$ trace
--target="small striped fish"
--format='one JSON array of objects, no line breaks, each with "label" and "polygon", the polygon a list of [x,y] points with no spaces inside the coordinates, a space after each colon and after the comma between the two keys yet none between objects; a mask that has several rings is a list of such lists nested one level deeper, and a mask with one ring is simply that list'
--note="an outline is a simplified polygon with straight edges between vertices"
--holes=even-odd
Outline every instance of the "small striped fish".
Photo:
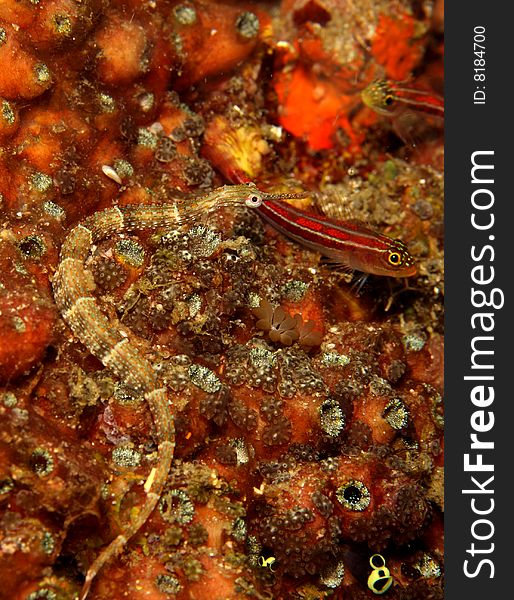
[{"label": "small striped fish", "polygon": [[284,194],[268,194],[252,191],[247,196],[245,203],[248,207],[255,208],[259,215],[279,231],[291,239],[320,253],[340,265],[369,274],[394,277],[408,277],[414,275],[417,271],[414,259],[403,242],[374,231],[358,223],[333,220],[323,216],[314,215],[294,207],[280,200],[299,196]]}]

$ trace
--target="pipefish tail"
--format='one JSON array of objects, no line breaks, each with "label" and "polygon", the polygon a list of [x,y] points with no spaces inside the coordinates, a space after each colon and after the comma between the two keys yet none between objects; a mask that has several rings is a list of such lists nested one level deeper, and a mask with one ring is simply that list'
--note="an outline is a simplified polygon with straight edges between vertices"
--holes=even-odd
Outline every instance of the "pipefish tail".
[{"label": "pipefish tail", "polygon": [[64,320],[74,334],[103,365],[145,399],[152,415],[158,449],[157,463],[152,468],[144,486],[146,497],[135,518],[120,534],[103,549],[89,567],[80,595],[80,600],[84,600],[88,594],[93,580],[105,564],[120,552],[145,523],[159,501],[170,469],[175,447],[174,416],[171,411],[166,388],[162,385],[150,363],[143,355],[120,322],[108,318],[102,311],[93,294],[95,286],[93,275],[88,266],[91,254],[98,243],[116,233],[124,233],[165,227],[176,229],[194,222],[225,206],[244,205],[249,194],[261,193],[253,184],[224,186],[202,196],[176,199],[164,205],[113,207],[96,213],[88,217],[72,229],[62,244],[59,264],[53,278],[54,299]]}]

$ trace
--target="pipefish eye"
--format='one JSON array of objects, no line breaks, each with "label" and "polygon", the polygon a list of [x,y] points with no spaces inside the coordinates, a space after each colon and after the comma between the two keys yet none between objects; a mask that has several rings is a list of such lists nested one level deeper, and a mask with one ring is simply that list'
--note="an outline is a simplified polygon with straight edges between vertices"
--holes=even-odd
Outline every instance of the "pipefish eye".
[{"label": "pipefish eye", "polygon": [[403,261],[402,256],[399,252],[393,251],[389,253],[388,257],[388,261],[391,265],[396,267],[401,265]]},{"label": "pipefish eye", "polygon": [[262,196],[256,193],[252,193],[246,198],[245,203],[247,206],[252,207],[257,207],[261,205],[262,201]]}]

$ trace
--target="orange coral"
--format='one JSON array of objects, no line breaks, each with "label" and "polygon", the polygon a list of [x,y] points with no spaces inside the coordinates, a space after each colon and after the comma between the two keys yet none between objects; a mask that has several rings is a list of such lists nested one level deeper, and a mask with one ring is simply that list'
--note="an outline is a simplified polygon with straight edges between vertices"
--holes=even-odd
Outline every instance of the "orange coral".
[{"label": "orange coral", "polygon": [[195,8],[184,5],[177,6],[173,13],[175,29],[172,40],[183,63],[176,86],[180,89],[184,89],[193,84],[201,82],[214,75],[229,72],[251,54],[256,47],[263,30],[263,26],[269,22],[269,18],[265,13],[245,11],[244,3],[238,3],[233,6],[222,3],[196,2]]},{"label": "orange coral", "polygon": [[[368,118],[363,121],[358,112],[355,123],[354,109],[359,105],[358,89],[377,76],[377,71],[384,69],[388,77],[400,81],[408,77],[421,58],[426,41],[425,33],[428,24],[405,13],[392,17],[381,13],[375,24],[375,34],[370,40],[362,41],[357,33],[354,38],[340,33],[342,23],[338,11],[340,2],[284,2],[282,7],[284,14],[289,10],[290,18],[296,29],[296,35],[288,40],[281,39],[277,42],[278,66],[274,84],[280,103],[279,119],[284,128],[297,137],[304,139],[312,150],[332,149],[337,143],[335,133],[341,128],[346,135],[345,146],[352,154],[358,152],[367,126],[375,121]],[[360,17],[358,11],[343,5],[347,13],[344,23],[353,22],[355,31],[359,31]],[[369,43],[371,47],[371,58],[364,49]]]},{"label": "orange coral", "polygon": [[387,77],[397,81],[401,81],[407,78],[422,57],[424,44],[422,38],[416,30],[418,24],[412,16],[404,14],[394,18],[382,14],[379,19],[376,32],[371,45],[371,51],[378,63],[384,67]]},{"label": "orange coral", "polygon": [[7,99],[15,99],[19,97],[26,99],[31,99],[40,95],[48,89],[52,83],[52,74],[47,65],[27,50],[23,49],[16,36],[16,31],[14,27],[0,21],[0,29],[3,33],[3,40],[0,44],[0,64],[5,65],[9,64],[9,68],[0,69],[0,95]]},{"label": "orange coral", "polygon": [[132,18],[125,19],[115,15],[110,15],[104,26],[97,31],[95,39],[99,51],[97,61],[97,75],[100,80],[109,85],[121,85],[132,81],[145,72],[147,68],[147,61],[145,54],[148,43],[144,28]]},{"label": "orange coral", "polygon": [[2,274],[0,278],[0,380],[5,381],[27,372],[32,366],[40,361],[53,336],[53,327],[57,313],[48,289],[48,285],[36,280],[41,278],[31,277],[31,265],[24,262],[24,257],[31,254],[38,255],[46,252],[45,240],[41,236],[26,237],[26,244],[16,248],[10,240],[0,238],[0,263],[2,267]]},{"label": "orange coral", "polygon": [[[298,65],[292,72],[280,72],[275,77],[275,87],[281,107],[279,119],[282,126],[295,136],[305,139],[312,150],[320,150],[333,147],[335,142],[334,135],[338,127],[347,125],[347,115],[351,109],[357,102],[355,96],[343,95],[335,84],[318,77],[302,65]],[[355,136],[353,142],[359,142]],[[347,132],[353,134],[350,128]]]}]

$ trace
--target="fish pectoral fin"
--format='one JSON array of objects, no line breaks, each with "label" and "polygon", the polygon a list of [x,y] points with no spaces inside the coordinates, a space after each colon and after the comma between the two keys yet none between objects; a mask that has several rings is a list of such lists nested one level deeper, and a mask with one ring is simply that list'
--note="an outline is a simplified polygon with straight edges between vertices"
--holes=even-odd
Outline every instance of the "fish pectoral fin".
[{"label": "fish pectoral fin", "polygon": [[355,292],[354,293],[358,298],[361,294],[362,290],[366,283],[369,277],[369,274],[365,273],[361,273],[355,280],[352,284],[351,290]]},{"label": "fish pectoral fin", "polygon": [[320,259],[320,264],[329,268],[336,271],[348,273],[353,273],[354,269],[347,263],[343,261],[339,258],[335,256],[330,256],[322,255]]}]

